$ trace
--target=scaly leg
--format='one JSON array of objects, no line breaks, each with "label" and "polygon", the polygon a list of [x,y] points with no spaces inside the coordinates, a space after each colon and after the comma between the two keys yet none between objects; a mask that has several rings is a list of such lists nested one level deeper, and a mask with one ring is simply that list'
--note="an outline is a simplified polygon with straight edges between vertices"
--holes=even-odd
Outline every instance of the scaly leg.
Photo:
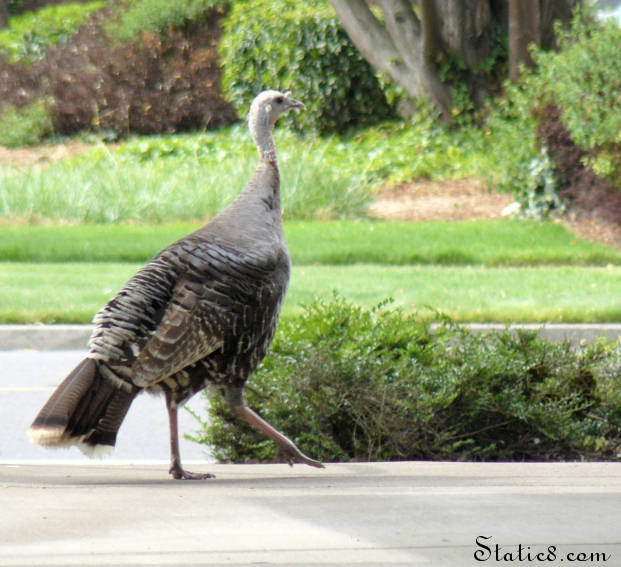
[{"label": "scaly leg", "polygon": [[187,471],[182,467],[181,462],[179,446],[178,430],[177,407],[167,393],[166,398],[166,404],[168,413],[170,433],[170,447],[171,457],[169,473],[176,479],[193,480],[200,480],[214,477],[214,474],[204,473],[194,473]]},{"label": "scaly leg", "polygon": [[302,463],[318,468],[324,468],[324,465],[320,462],[310,458],[300,451],[294,443],[263,419],[244,403],[242,388],[229,386],[227,389],[227,400],[232,412],[243,419],[255,428],[259,430],[276,442],[278,446],[284,454],[290,466],[296,461]]}]

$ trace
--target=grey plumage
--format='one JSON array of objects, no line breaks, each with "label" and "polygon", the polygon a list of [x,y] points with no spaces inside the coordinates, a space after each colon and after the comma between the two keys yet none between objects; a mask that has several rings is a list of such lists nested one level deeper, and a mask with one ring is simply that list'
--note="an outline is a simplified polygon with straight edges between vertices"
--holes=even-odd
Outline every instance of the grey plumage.
[{"label": "grey plumage", "polygon": [[295,445],[245,406],[241,392],[245,382],[265,355],[274,334],[289,280],[290,260],[282,229],[280,199],[280,180],[272,134],[277,117],[292,108],[304,107],[287,94],[267,90],[254,100],[249,116],[249,125],[259,151],[259,163],[253,176],[234,203],[200,229],[167,247],[142,268],[94,318],[96,326],[89,343],[88,355],[59,387],[38,415],[29,430],[33,442],[50,446],[77,445],[87,451],[93,447],[114,445],[117,431],[134,397],[143,390],[164,392],[169,413],[171,434],[171,473],[176,478],[204,478],[211,475],[194,475],[181,468],[177,434],[177,407],[210,383],[223,386],[226,390],[231,407],[240,416],[275,440],[291,462],[297,460],[316,467],[322,465],[302,454]]}]

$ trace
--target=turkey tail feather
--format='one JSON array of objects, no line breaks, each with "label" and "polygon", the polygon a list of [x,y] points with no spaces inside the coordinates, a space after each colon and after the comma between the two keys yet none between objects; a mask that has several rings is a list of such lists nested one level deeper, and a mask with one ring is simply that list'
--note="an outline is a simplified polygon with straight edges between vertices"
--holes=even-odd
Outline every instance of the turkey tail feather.
[{"label": "turkey tail feather", "polygon": [[51,447],[59,447],[76,445],[85,453],[91,455],[98,452],[98,448],[114,448],[117,432],[137,392],[135,388],[123,388],[120,381],[116,383],[103,377],[97,361],[85,357],[58,387],[36,417],[29,430],[29,436],[33,443]]}]

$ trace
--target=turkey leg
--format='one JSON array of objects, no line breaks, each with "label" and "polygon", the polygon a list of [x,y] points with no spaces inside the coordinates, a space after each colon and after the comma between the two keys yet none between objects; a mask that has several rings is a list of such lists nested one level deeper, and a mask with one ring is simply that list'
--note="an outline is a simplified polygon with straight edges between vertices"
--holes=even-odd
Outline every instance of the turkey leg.
[{"label": "turkey leg", "polygon": [[169,473],[176,479],[193,480],[200,480],[214,477],[214,474],[204,473],[194,473],[187,471],[182,467],[181,462],[179,446],[178,430],[177,407],[167,393],[166,398],[166,404],[169,418],[170,440],[170,447],[171,457]]},{"label": "turkey leg", "polygon": [[296,461],[302,463],[318,468],[324,468],[324,465],[320,462],[310,458],[300,451],[293,442],[277,430],[246,405],[243,396],[242,388],[236,387],[227,387],[227,400],[230,408],[233,413],[243,419],[255,428],[261,431],[275,442],[283,453],[290,466]]}]

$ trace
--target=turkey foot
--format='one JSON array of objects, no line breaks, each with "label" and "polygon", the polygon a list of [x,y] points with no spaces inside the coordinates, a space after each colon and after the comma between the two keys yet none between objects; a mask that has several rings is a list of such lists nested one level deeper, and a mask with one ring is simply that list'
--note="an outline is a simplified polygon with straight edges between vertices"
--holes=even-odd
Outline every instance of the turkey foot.
[{"label": "turkey foot", "polygon": [[166,402],[169,419],[170,438],[171,464],[169,472],[174,479],[191,480],[201,480],[215,477],[215,475],[208,473],[193,473],[184,469],[181,464],[178,436],[177,406],[174,403],[171,396],[167,393],[166,398]]},{"label": "turkey foot", "polygon": [[280,450],[284,455],[287,462],[291,466],[296,462],[302,463],[317,468],[325,468],[322,463],[307,456],[289,439],[277,430],[246,405],[244,401],[241,388],[228,387],[227,392],[229,405],[234,414],[241,418],[276,442]]},{"label": "turkey foot", "polygon": [[193,473],[184,469],[179,462],[175,462],[171,464],[169,472],[174,479],[191,480],[201,480],[215,477],[215,475],[208,473]]}]

